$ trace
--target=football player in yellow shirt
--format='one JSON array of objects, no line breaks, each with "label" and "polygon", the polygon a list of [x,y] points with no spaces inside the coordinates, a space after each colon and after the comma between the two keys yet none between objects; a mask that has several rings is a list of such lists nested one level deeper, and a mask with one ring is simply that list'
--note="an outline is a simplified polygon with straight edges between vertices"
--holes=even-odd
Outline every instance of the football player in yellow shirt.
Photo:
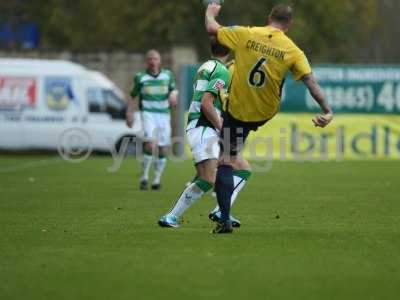
[{"label": "football player in yellow shirt", "polygon": [[290,6],[280,4],[273,7],[268,19],[268,25],[263,27],[244,27],[240,26],[230,27],[221,26],[216,20],[221,8],[219,4],[211,4],[207,7],[205,19],[206,29],[210,35],[217,36],[218,42],[235,52],[235,68],[229,93],[229,99],[225,107],[222,136],[223,142],[223,154],[222,161],[218,169],[215,187],[217,195],[218,204],[221,210],[221,218],[213,233],[232,233],[232,225],[230,219],[230,200],[234,189],[233,176],[233,167],[241,157],[240,152],[250,131],[255,131],[275,116],[279,109],[282,89],[285,76],[291,71],[295,80],[302,80],[309,90],[316,102],[320,105],[322,112],[313,119],[315,126],[326,127],[333,119],[332,111],[325,98],[323,93],[314,76],[311,68],[305,55],[286,34],[293,22],[293,12]]}]

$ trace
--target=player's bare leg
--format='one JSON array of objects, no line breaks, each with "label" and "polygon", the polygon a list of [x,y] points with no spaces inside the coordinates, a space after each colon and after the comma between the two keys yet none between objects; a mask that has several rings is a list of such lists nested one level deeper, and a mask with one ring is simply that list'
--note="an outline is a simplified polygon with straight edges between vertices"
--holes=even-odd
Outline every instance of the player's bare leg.
[{"label": "player's bare leg", "polygon": [[216,175],[216,169],[218,164],[217,160],[206,160],[196,166],[196,170],[198,175],[199,176],[208,182],[213,184],[215,183]]},{"label": "player's bare leg", "polygon": [[212,189],[215,181],[216,175],[216,169],[219,162],[215,159],[210,159],[197,164],[196,167],[197,175],[195,179],[192,183],[188,185],[172,208],[169,213],[161,218],[158,223],[162,227],[178,227],[178,221],[185,211],[188,209],[199,199],[207,192]]}]

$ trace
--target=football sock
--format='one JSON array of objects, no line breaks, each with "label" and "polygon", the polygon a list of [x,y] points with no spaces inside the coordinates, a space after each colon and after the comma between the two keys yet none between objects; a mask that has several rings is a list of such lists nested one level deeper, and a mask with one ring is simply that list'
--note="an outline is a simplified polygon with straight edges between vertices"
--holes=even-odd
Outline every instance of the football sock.
[{"label": "football sock", "polygon": [[178,217],[182,216],[185,211],[195,202],[200,198],[214,186],[212,184],[200,178],[198,178],[186,188],[177,201],[169,213]]},{"label": "football sock", "polygon": [[228,165],[220,165],[218,168],[215,186],[217,197],[218,204],[221,210],[221,217],[222,221],[226,221],[230,219],[230,213],[231,199],[234,189],[233,170],[232,166]]},{"label": "football sock", "polygon": [[[234,190],[231,199],[231,207],[232,207],[238,196],[238,195],[244,187],[248,181],[251,175],[251,172],[247,170],[234,170],[233,172],[234,186]],[[212,212],[212,213],[216,213],[220,210],[218,204],[213,211]]]},{"label": "football sock", "polygon": [[160,184],[161,180],[161,178],[162,174],[165,169],[167,162],[167,158],[163,156],[158,156],[160,157],[156,160],[155,173],[154,184]]},{"label": "football sock", "polygon": [[143,173],[141,178],[142,182],[144,180],[148,181],[149,176],[149,172],[153,158],[153,156],[145,153],[143,159]]}]

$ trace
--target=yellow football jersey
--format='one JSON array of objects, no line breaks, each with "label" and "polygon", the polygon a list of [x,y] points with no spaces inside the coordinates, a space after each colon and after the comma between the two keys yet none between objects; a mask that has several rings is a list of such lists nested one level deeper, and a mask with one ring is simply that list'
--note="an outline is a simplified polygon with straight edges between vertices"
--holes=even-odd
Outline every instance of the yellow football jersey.
[{"label": "yellow football jersey", "polygon": [[[222,104],[223,111],[224,110],[226,110],[226,105],[228,101],[228,98],[229,86],[227,90],[223,89],[220,92],[220,97]],[[230,78],[229,87],[230,85],[234,71],[234,60],[227,62],[226,65],[226,66],[229,72]]]},{"label": "yellow football jersey", "polygon": [[288,71],[292,72],[295,80],[299,80],[304,76],[311,73],[311,68],[305,55],[284,32],[276,28],[270,26],[262,27],[221,27],[218,31],[218,41],[235,52],[235,65],[229,93],[229,101],[227,109],[232,116],[240,121],[249,122],[259,122],[271,119],[279,110],[281,96],[284,79]]},{"label": "yellow football jersey", "polygon": [[233,76],[235,66],[235,62],[236,61],[232,60],[230,61],[226,64],[226,68],[227,67],[230,74],[230,78],[234,77]]}]

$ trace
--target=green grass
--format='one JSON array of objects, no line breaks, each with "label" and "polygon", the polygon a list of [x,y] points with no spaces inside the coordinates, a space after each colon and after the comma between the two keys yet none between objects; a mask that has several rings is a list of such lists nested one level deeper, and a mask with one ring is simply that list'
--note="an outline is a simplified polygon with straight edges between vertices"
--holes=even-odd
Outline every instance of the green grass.
[{"label": "green grass", "polygon": [[137,189],[138,165],[133,159],[125,161],[121,170],[113,174],[106,172],[112,161],[109,157],[97,158],[75,165],[51,157],[17,156],[1,156],[0,161],[0,299],[292,299],[397,299],[400,293],[400,162],[284,163],[275,163],[270,173],[256,173],[234,207],[234,213],[243,223],[243,227],[232,235],[214,236],[209,233],[213,227],[206,217],[216,201],[207,195],[185,215],[185,224],[177,230],[167,230],[156,227],[157,219],[167,211],[193,173],[190,162],[169,164],[162,192],[142,192]]}]

